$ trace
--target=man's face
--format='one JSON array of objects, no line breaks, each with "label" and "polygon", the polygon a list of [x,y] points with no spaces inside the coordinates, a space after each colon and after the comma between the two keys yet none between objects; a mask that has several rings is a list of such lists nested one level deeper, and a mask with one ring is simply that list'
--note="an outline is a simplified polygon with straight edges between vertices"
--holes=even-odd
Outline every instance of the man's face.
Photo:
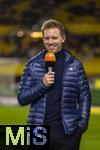
[{"label": "man's face", "polygon": [[44,44],[45,48],[49,51],[55,52],[56,53],[61,50],[62,46],[62,44],[65,40],[65,36],[64,35],[62,36],[59,29],[57,28],[49,28],[44,30],[43,39]]}]

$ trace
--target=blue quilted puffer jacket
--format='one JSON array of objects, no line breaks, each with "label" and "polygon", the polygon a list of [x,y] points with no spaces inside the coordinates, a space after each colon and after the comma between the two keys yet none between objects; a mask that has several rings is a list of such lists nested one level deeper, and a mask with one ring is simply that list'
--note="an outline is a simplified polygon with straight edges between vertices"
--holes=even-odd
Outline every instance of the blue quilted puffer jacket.
[{"label": "blue quilted puffer jacket", "polygon": [[[87,129],[88,125],[91,103],[91,96],[87,78],[83,67],[79,60],[78,60],[70,53],[66,50],[63,50],[65,55],[65,61],[64,66],[65,64],[64,70],[62,84],[62,88],[61,109],[61,113],[63,126],[66,134],[70,134],[74,133],[77,128],[78,128],[84,131]],[[28,117],[28,124],[31,125],[33,124],[38,125],[43,125],[45,115],[46,101],[47,94],[48,88],[44,86],[42,80],[45,73],[45,67],[44,56],[46,51],[44,50],[43,50],[30,60],[27,62],[20,82],[18,94],[18,101],[20,105],[24,106],[30,104],[30,109]]]}]

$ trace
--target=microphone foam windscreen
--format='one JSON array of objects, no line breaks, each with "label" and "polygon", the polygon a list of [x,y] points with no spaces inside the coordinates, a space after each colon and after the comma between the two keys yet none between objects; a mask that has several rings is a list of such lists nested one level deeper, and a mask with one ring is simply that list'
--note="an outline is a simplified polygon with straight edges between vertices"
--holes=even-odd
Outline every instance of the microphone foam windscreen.
[{"label": "microphone foam windscreen", "polygon": [[54,53],[55,52],[47,52],[45,56],[45,60],[46,62],[49,61],[50,62],[51,61],[55,62],[56,61],[56,57]]}]

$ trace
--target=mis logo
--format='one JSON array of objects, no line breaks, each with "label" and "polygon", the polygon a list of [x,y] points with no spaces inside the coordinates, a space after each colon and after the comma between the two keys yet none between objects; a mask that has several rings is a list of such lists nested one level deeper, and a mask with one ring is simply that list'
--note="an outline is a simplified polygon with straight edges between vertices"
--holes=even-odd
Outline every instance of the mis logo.
[{"label": "mis logo", "polygon": [[29,126],[23,125],[7,125],[7,126],[5,125],[1,125],[0,128],[0,145],[5,146],[31,146],[31,148],[35,147],[37,149],[40,145],[42,149],[42,146],[44,150],[47,149],[49,149],[50,137],[50,130],[48,126],[39,126],[27,125]]}]

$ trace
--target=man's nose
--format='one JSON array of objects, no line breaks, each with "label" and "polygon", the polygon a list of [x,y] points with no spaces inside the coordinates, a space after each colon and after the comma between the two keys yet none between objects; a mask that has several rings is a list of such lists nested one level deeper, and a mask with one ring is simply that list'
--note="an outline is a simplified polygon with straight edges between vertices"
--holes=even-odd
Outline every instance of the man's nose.
[{"label": "man's nose", "polygon": [[52,44],[53,42],[54,41],[50,38],[48,42],[50,43],[48,44]]}]

